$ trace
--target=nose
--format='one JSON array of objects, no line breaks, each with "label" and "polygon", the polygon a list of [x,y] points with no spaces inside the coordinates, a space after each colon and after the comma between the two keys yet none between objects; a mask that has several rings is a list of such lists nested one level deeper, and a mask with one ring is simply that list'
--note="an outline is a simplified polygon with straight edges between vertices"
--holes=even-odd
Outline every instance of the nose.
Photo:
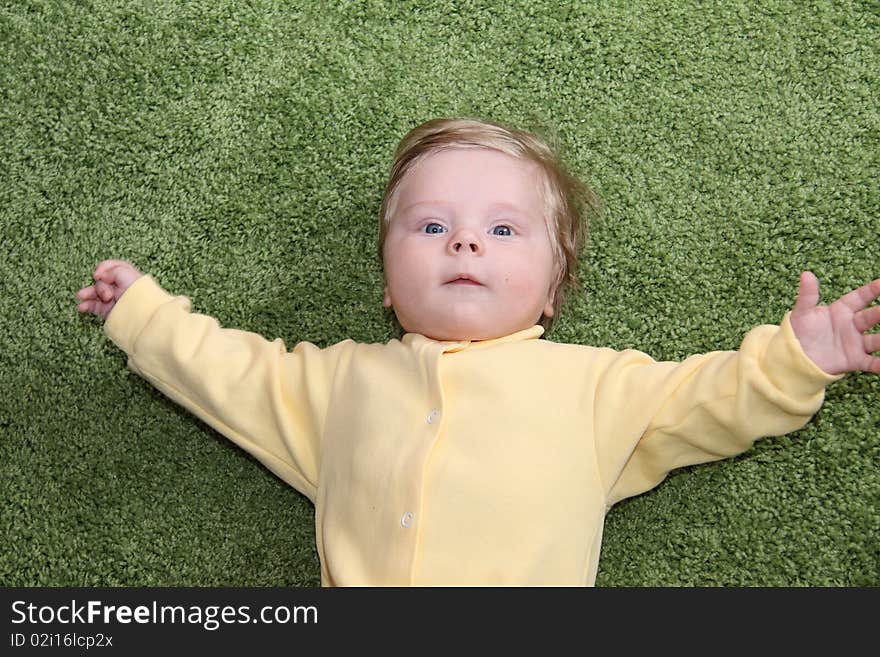
[{"label": "nose", "polygon": [[467,252],[477,254],[481,254],[483,250],[482,245],[476,233],[472,230],[468,228],[462,228],[451,236],[448,243],[449,254],[454,255],[463,252]]}]

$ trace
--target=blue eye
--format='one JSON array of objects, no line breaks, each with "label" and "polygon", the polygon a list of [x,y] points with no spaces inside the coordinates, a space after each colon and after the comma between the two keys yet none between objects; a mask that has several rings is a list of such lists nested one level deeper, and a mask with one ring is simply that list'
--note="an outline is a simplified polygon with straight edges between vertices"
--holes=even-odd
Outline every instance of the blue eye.
[{"label": "blue eye", "polygon": [[[508,236],[512,235],[512,232],[509,226],[504,225],[500,225],[493,228],[493,235]],[[494,231],[497,229],[502,229],[507,232],[502,233],[498,233]]]},{"label": "blue eye", "polygon": [[424,227],[427,234],[438,234],[444,232],[445,228],[441,225],[437,223],[433,222],[428,224]]}]

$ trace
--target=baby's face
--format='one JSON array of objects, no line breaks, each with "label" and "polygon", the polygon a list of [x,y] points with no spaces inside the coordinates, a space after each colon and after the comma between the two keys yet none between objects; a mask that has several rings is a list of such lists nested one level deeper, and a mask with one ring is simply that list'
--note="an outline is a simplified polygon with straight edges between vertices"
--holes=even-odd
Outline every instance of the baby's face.
[{"label": "baby's face", "polygon": [[540,193],[541,173],[537,165],[491,149],[464,147],[438,151],[422,160],[401,180],[383,251],[386,284],[383,305],[393,308],[404,330],[447,341],[492,339],[534,326],[544,314],[551,315],[555,286],[553,251],[545,218],[545,207]]}]

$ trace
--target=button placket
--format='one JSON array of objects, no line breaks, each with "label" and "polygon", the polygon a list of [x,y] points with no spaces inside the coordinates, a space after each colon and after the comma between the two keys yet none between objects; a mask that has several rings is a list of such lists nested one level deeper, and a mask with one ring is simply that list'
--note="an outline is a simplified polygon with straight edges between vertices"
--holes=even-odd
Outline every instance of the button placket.
[{"label": "button placket", "polygon": [[[415,516],[412,512],[407,511],[401,516],[400,523],[403,528],[410,528],[413,524]],[[439,422],[441,415],[441,411],[435,408],[430,411],[426,418],[427,424],[432,425]]]}]

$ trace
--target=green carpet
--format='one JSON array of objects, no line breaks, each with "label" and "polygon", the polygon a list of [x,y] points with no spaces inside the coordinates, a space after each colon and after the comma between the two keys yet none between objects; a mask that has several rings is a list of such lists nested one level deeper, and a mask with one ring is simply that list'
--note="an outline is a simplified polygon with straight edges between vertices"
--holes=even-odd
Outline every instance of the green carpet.
[{"label": "green carpet", "polygon": [[[818,274],[824,303],[879,275],[876,246],[880,225],[880,7],[877,2],[410,2],[45,0],[0,3],[0,241],[0,585],[313,586],[320,582],[312,505],[250,457],[126,369],[124,354],[103,336],[100,319],[78,315],[74,295],[101,259],[125,258],[227,326],[324,346],[343,340],[387,341],[395,330],[381,303],[382,278],[375,251],[377,211],[393,148],[409,128],[436,116],[478,116],[544,132],[556,138],[571,169],[599,193],[607,210],[594,224],[581,271],[584,293],[565,307],[550,340],[642,350],[663,361],[719,349],[734,349],[751,326],[779,321],[794,304],[800,270]],[[597,585],[880,585],[880,378],[859,372],[831,385],[819,414],[799,432],[762,441],[737,459],[677,471],[654,491],[620,504],[609,513]]]}]

